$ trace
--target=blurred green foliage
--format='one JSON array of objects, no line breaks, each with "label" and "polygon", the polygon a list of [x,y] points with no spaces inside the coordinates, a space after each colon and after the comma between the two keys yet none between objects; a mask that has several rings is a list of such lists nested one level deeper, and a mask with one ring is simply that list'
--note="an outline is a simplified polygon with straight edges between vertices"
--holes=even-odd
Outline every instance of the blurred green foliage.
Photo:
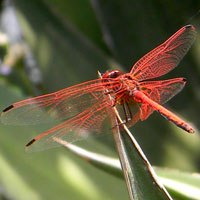
[{"label": "blurred green foliage", "polygon": [[[39,92],[52,92],[77,83],[97,78],[97,69],[102,73],[109,69],[122,67],[125,71],[129,71],[133,63],[137,61],[140,57],[158,45],[174,33],[185,24],[192,23],[199,29],[199,15],[195,16],[200,6],[198,0],[176,2],[172,1],[139,1],[127,0],[123,1],[115,0],[76,0],[47,0],[14,0],[14,4],[22,30],[24,40],[29,46],[37,62],[37,66],[42,74],[42,80],[39,86],[33,83],[28,76],[22,62],[18,63],[12,70],[12,74],[6,77],[1,75],[0,82],[0,96],[2,109],[15,101],[39,94]],[[24,145],[34,136],[47,129],[47,127],[41,126],[17,127],[0,125],[0,195],[5,199],[43,199],[68,199],[72,200],[83,199],[128,199],[126,187],[123,181],[89,165],[75,156],[61,148],[33,154],[26,154],[23,150]],[[156,113],[144,122],[140,122],[131,129],[134,135],[152,164],[163,167],[170,167],[192,172],[200,172],[200,149],[198,133],[199,126],[200,100],[200,83],[199,34],[197,40],[178,68],[166,75],[164,79],[183,76],[187,78],[188,83],[183,91],[169,102],[167,106],[193,124],[197,130],[196,135],[190,135],[179,129]],[[112,156],[116,156],[114,143],[111,136],[98,138],[91,145],[84,141],[81,145],[96,151]]]}]

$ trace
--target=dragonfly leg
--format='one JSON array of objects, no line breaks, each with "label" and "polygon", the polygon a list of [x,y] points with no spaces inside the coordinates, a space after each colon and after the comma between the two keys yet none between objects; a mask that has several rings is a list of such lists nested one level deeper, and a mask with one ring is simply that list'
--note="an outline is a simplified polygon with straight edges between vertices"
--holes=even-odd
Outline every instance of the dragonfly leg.
[{"label": "dragonfly leg", "polygon": [[126,101],[123,105],[122,103],[122,106],[125,117],[124,123],[126,123],[132,120],[132,113],[128,104],[127,103]]},{"label": "dragonfly leg", "polygon": [[125,118],[122,123],[119,123],[117,124],[113,127],[111,128],[115,128],[117,126],[122,126],[120,125],[125,124],[132,120],[133,116],[129,106],[127,103],[123,103],[125,104],[122,104],[122,108],[125,116]]}]

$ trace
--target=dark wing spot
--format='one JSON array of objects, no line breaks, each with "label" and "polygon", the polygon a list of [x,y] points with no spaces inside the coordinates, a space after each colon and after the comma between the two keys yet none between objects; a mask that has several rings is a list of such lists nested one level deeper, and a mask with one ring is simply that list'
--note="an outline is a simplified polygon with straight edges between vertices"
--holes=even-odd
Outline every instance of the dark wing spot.
[{"label": "dark wing spot", "polygon": [[185,27],[186,29],[190,29],[194,31],[195,31],[195,27],[192,25],[186,25]]},{"label": "dark wing spot", "polygon": [[183,78],[183,82],[187,82],[187,79],[185,78]]},{"label": "dark wing spot", "polygon": [[14,107],[15,106],[11,105],[9,106],[2,111],[5,112],[6,112]]},{"label": "dark wing spot", "polygon": [[186,25],[185,28],[191,28],[193,26],[189,24],[190,25]]},{"label": "dark wing spot", "polygon": [[33,143],[37,140],[33,139],[27,144],[26,143],[26,148],[33,144]]}]

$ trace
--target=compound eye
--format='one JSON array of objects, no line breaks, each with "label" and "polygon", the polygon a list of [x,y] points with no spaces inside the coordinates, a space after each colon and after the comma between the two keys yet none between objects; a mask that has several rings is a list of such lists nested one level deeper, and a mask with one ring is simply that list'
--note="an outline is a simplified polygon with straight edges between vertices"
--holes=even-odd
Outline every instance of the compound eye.
[{"label": "compound eye", "polygon": [[119,70],[114,70],[109,72],[108,72],[103,75],[103,78],[116,78],[121,75],[122,75],[122,72]]}]

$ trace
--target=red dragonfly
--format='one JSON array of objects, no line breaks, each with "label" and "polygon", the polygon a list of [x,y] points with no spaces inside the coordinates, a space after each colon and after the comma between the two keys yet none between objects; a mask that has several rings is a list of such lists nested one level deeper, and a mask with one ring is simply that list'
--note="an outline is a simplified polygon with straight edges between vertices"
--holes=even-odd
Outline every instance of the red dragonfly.
[{"label": "red dragonfly", "polygon": [[56,92],[33,98],[17,102],[4,109],[1,116],[1,121],[5,124],[22,125],[35,124],[47,122],[52,122],[56,120],[64,120],[64,122],[37,136],[26,145],[26,149],[36,150],[50,148],[56,146],[55,138],[59,138],[71,142],[87,137],[88,133],[94,131],[99,132],[104,120],[109,117],[113,117],[112,107],[117,106],[121,111],[124,121],[129,127],[133,125],[139,120],[144,120],[148,118],[151,113],[155,110],[167,119],[184,130],[190,133],[194,133],[194,129],[190,125],[173,113],[161,105],[165,103],[182,90],[186,82],[186,78],[177,78],[159,81],[146,81],[163,75],[175,68],[183,57],[187,52],[193,43],[196,37],[196,32],[194,26],[188,25],[183,27],[163,43],[148,53],[135,63],[129,73],[123,73],[119,70],[115,70],[105,73],[102,78],[78,84]]}]

